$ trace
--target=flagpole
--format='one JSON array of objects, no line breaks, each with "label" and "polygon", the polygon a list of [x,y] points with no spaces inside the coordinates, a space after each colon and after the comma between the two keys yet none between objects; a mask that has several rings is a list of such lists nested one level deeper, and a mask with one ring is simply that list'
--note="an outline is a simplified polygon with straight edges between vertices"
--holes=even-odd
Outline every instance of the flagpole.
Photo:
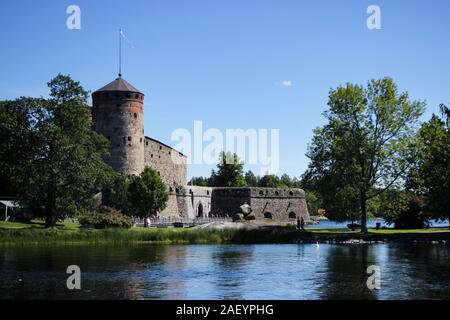
[{"label": "flagpole", "polygon": [[121,72],[122,74],[122,47],[121,42],[122,38],[121,31],[123,30],[119,29],[119,77],[123,76],[122,75]]}]

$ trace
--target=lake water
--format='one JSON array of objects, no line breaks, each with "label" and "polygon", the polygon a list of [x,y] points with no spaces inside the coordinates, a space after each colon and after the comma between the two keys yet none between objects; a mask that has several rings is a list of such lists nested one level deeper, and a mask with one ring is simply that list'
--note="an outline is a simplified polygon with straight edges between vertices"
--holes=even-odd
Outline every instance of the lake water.
[{"label": "lake water", "polygon": [[[225,299],[443,299],[450,299],[450,245],[426,245],[374,244],[370,245],[333,245],[321,244],[319,248],[312,244],[286,245],[153,245],[112,246],[0,247],[0,299]],[[70,265],[79,265],[81,269],[81,290],[69,291],[66,286],[66,268]],[[367,267],[374,264],[381,268],[381,290],[367,290]]]}]

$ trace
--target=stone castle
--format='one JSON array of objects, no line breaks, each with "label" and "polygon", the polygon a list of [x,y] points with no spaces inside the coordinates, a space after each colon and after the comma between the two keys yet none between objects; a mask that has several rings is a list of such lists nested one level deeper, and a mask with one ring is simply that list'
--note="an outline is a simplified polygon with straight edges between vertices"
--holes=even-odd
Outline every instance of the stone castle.
[{"label": "stone castle", "polygon": [[120,76],[115,80],[92,94],[93,104],[93,112],[92,116],[94,129],[109,139],[111,156],[105,161],[121,174],[139,175],[146,165],[153,168],[160,176],[167,186],[170,195],[166,209],[159,213],[159,217],[170,218],[186,218],[219,217],[230,216],[240,212],[240,206],[246,203],[251,206],[253,214],[259,219],[289,220],[303,217],[305,221],[309,220],[304,191],[300,189],[275,189],[251,187],[243,188],[217,188],[193,186],[187,185],[187,156],[161,142],[144,135],[144,94],[127,82]]}]

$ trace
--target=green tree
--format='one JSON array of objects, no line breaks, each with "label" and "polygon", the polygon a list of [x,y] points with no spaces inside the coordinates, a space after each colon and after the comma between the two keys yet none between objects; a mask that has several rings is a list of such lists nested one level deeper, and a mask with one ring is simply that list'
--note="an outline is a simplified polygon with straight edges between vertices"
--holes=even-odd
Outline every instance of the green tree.
[{"label": "green tree", "polygon": [[244,171],[243,169],[244,165],[237,155],[230,152],[227,153],[223,152],[220,155],[219,162],[217,165],[217,172],[213,171],[211,177],[212,186],[217,187],[242,187],[246,186],[246,182],[244,176]]},{"label": "green tree", "polygon": [[407,93],[399,93],[397,87],[389,77],[379,80],[371,80],[366,87],[349,84],[330,91],[328,105],[330,109],[323,114],[327,119],[327,124],[320,128],[315,129],[312,142],[309,146],[307,155],[311,160],[304,178],[314,180],[325,203],[327,212],[331,212],[352,218],[360,217],[363,232],[367,232],[367,207],[370,200],[392,187],[401,184],[414,158],[414,130],[418,120],[424,109],[424,103],[419,101],[410,101]]},{"label": "green tree", "polygon": [[394,224],[396,229],[417,229],[425,227],[427,225],[429,217],[423,212],[423,197],[413,194],[403,190],[391,189],[380,196],[380,212],[382,216],[388,224]]},{"label": "green tree", "polygon": [[35,151],[34,137],[31,122],[32,118],[30,116],[32,113],[34,105],[39,105],[39,99],[26,98],[23,98],[12,101],[0,101],[0,182],[0,196],[16,197],[22,184],[22,176],[28,176],[24,169],[24,165],[26,165],[33,161],[33,154]]},{"label": "green tree", "polygon": [[245,177],[246,185],[250,187],[256,187],[258,186],[259,178],[250,170],[245,173]]},{"label": "green tree", "polygon": [[320,197],[319,196],[316,192],[311,191],[307,191],[309,192],[306,192],[306,201],[309,213],[310,213],[310,215],[314,216],[318,215],[318,211],[321,207]]},{"label": "green tree", "polygon": [[[155,215],[166,208],[169,195],[167,188],[162,180],[155,170],[149,167],[145,167],[144,171],[138,176],[133,177],[127,193],[130,212],[136,216],[145,219],[152,215]],[[144,226],[147,226],[146,221]]]},{"label": "green tree", "polygon": [[282,174],[280,178],[280,186],[284,188],[294,187],[295,183],[293,179],[288,175],[286,174]]},{"label": "green tree", "polygon": [[267,188],[278,188],[280,185],[280,180],[278,176],[274,175],[266,175],[260,178],[258,186],[260,187]]},{"label": "green tree", "polygon": [[192,177],[188,184],[190,185],[197,186],[201,186],[206,187],[210,186],[210,178],[200,177]]},{"label": "green tree", "polygon": [[[8,110],[21,114],[19,129],[10,131],[10,141],[19,141],[24,137],[20,151],[13,153],[18,156],[20,163],[12,166],[14,170],[9,173],[15,185],[19,185],[16,196],[20,202],[32,208],[40,209],[46,218],[46,227],[52,227],[59,218],[75,214],[80,210],[93,207],[96,203],[94,195],[100,191],[102,187],[110,177],[113,171],[102,159],[108,152],[108,143],[106,139],[92,130],[90,118],[90,110],[87,105],[87,98],[88,94],[80,85],[68,76],[59,75],[48,83],[50,90],[50,99],[23,98],[10,102]],[[14,128],[14,122],[10,128]]]},{"label": "green tree", "polygon": [[450,224],[450,138],[450,111],[448,107],[441,105],[442,117],[435,115],[427,122],[422,125],[418,134],[418,142],[419,156],[410,174],[408,182],[408,187],[412,189],[419,195],[425,197],[425,206],[424,210],[430,215],[436,219],[449,219]]},{"label": "green tree", "polygon": [[115,174],[108,185],[104,188],[102,193],[103,199],[103,204],[115,209],[120,212],[126,215],[129,214],[129,207],[127,195],[129,186],[131,181],[130,177],[125,175]]}]

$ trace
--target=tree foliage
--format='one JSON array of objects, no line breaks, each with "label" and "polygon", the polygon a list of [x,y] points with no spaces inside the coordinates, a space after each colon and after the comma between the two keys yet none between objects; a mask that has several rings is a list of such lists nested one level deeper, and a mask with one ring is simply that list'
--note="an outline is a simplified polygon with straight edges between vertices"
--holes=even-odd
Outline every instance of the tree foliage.
[{"label": "tree foliage", "polygon": [[418,229],[427,226],[428,221],[428,217],[423,210],[423,198],[404,190],[393,189],[388,191],[381,195],[380,212],[382,216],[388,224],[394,224],[396,229]]},{"label": "tree foliage", "polygon": [[261,177],[256,175],[250,170],[244,173],[244,163],[240,160],[236,154],[222,152],[217,167],[217,171],[213,170],[210,177],[194,177],[189,181],[189,185],[216,187],[254,187],[277,188],[301,188],[302,184],[300,180],[296,178],[292,178],[288,175],[284,173],[281,177],[267,174]]},{"label": "tree foliage", "polygon": [[418,133],[418,142],[419,156],[411,171],[408,182],[408,187],[421,196],[425,197],[424,210],[432,217],[439,219],[450,219],[450,123],[450,111],[448,107],[441,105],[442,117],[435,115],[427,122],[422,125]]},{"label": "tree foliage", "polygon": [[76,82],[68,76],[59,75],[48,83],[50,98],[23,98],[2,103],[2,134],[1,147],[6,147],[2,151],[10,154],[5,157],[1,156],[2,167],[6,168],[1,175],[6,175],[19,201],[23,204],[35,209],[40,209],[45,217],[47,226],[53,226],[58,218],[75,214],[78,210],[92,206],[94,202],[94,197],[113,173],[112,169],[101,159],[108,154],[108,143],[106,139],[92,130],[90,115],[90,110],[87,105],[88,93]]},{"label": "tree foliage", "polygon": [[410,101],[407,93],[399,93],[396,85],[389,77],[379,80],[371,80],[366,87],[349,84],[330,91],[328,104],[329,110],[324,113],[328,124],[315,130],[313,140],[309,146],[307,155],[311,160],[304,178],[314,182],[325,203],[327,212],[340,219],[347,217],[351,219],[360,217],[363,232],[367,231],[368,202],[389,188],[401,184],[414,158],[414,130],[418,120],[424,109],[424,103],[419,101]]},{"label": "tree foliage", "polygon": [[149,167],[145,167],[144,171],[138,176],[133,176],[127,192],[129,210],[133,215],[144,219],[150,216],[155,215],[160,211],[164,210],[166,207],[169,195],[166,186],[156,171]]},{"label": "tree foliage", "polygon": [[130,214],[128,199],[127,195],[131,179],[129,176],[116,174],[103,189],[102,196],[103,204],[109,207],[113,208],[126,215]]},{"label": "tree foliage", "polygon": [[219,161],[217,165],[217,172],[213,171],[211,177],[211,182],[212,186],[217,187],[241,187],[246,186],[246,182],[244,176],[244,171],[243,169],[244,165],[237,155],[230,152],[226,153],[222,152],[220,156]]},{"label": "tree foliage", "polygon": [[258,177],[250,170],[245,173],[245,177],[246,185],[250,187],[257,187],[259,184],[259,177]]}]

